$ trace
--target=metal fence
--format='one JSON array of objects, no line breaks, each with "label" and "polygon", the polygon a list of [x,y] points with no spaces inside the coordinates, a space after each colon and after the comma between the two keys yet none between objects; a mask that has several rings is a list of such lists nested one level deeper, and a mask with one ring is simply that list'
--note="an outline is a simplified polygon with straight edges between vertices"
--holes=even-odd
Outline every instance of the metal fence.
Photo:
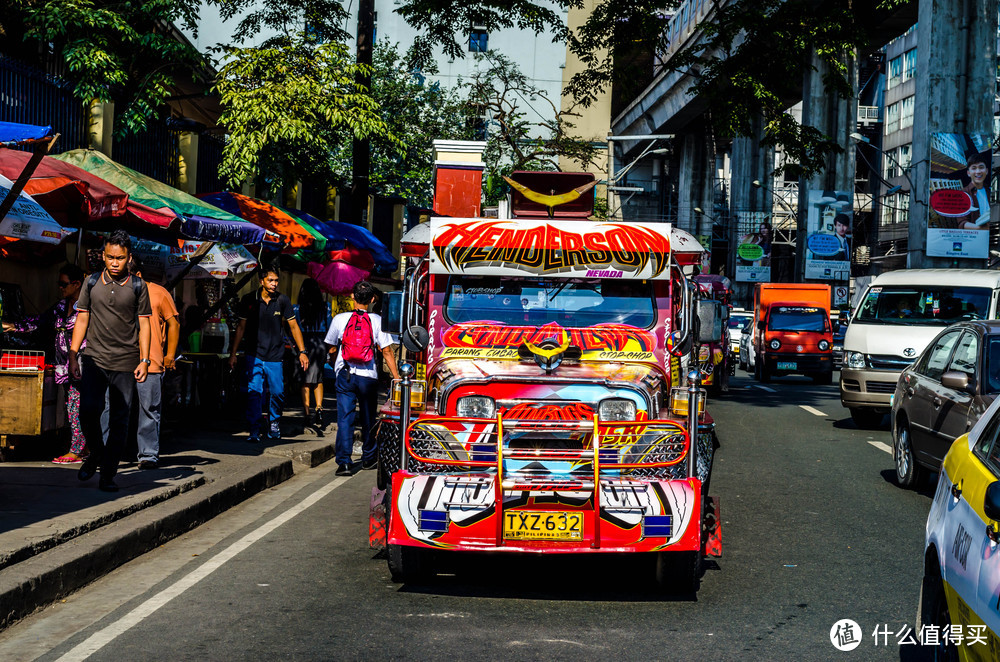
[{"label": "metal fence", "polygon": [[87,147],[88,143],[88,116],[87,105],[73,95],[71,85],[65,80],[37,69],[4,55],[0,55],[0,121],[47,126],[51,125],[61,136],[51,150],[54,153]]},{"label": "metal fence", "polygon": [[179,158],[179,145],[177,132],[170,130],[163,119],[152,122],[145,132],[114,138],[112,150],[113,160],[132,169],[172,186],[177,186]]}]

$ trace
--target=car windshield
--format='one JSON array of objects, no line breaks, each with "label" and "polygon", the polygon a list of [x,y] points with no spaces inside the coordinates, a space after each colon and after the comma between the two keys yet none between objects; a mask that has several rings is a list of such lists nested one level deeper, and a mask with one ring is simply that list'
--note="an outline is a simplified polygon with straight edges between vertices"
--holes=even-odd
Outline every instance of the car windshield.
[{"label": "car windshield", "polygon": [[620,280],[523,279],[503,277],[463,277],[450,277],[447,285],[446,316],[453,323],[490,321],[511,325],[540,326],[554,322],[563,326],[584,327],[610,323],[625,324],[641,328],[650,328],[657,319],[651,284],[647,281]]},{"label": "car windshield", "polygon": [[992,290],[988,288],[930,285],[919,286],[872,286],[862,302],[855,320],[867,324],[944,326],[960,320],[984,319],[987,313]]},{"label": "car windshield", "polygon": [[768,322],[768,329],[774,331],[799,331],[822,332],[829,330],[828,319],[825,311],[821,308],[807,307],[780,306],[772,309]]},{"label": "car windshield", "polygon": [[747,316],[741,316],[731,316],[728,323],[728,329],[741,329],[744,325],[748,318]]}]

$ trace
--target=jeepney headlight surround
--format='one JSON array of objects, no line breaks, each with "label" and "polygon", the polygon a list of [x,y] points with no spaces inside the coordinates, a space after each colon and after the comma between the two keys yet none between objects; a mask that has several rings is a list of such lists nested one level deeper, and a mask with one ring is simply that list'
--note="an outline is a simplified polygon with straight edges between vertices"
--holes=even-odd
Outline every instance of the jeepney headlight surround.
[{"label": "jeepney headlight surround", "polygon": [[630,400],[620,398],[604,399],[599,404],[598,411],[599,419],[603,421],[634,421],[636,416],[636,404]]},{"label": "jeepney headlight surround", "polygon": [[865,368],[865,355],[860,352],[849,351],[845,353],[844,361],[849,368],[860,369]]},{"label": "jeepney headlight surround", "polygon": [[769,344],[770,349],[774,350],[778,350],[781,346],[780,340],[776,339],[772,339]]},{"label": "jeepney headlight surround", "polygon": [[467,418],[494,418],[496,414],[496,405],[494,399],[487,396],[474,395],[459,398],[456,405],[456,412],[458,417]]},{"label": "jeepney headlight surround", "polygon": [[828,341],[824,339],[825,340],[820,340],[818,344],[818,347],[820,351],[826,351],[829,347],[830,345]]}]

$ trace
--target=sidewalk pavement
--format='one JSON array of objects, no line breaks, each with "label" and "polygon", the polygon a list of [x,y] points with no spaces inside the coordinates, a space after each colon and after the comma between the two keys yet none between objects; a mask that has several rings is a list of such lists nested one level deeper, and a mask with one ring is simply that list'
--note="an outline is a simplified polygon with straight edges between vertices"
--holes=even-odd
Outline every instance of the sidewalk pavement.
[{"label": "sidewalk pavement", "polygon": [[38,461],[0,463],[0,629],[84,586],[130,560],[203,523],[231,507],[291,477],[293,473],[321,464],[333,457],[337,425],[328,425],[323,436],[301,425],[301,410],[289,409],[282,420],[283,439],[251,444],[235,424],[198,422],[199,429],[164,429],[159,469],[139,471],[132,455],[125,458],[116,479],[121,491],[111,494],[97,490],[97,476],[84,483],[76,479],[80,465],[62,465]]}]

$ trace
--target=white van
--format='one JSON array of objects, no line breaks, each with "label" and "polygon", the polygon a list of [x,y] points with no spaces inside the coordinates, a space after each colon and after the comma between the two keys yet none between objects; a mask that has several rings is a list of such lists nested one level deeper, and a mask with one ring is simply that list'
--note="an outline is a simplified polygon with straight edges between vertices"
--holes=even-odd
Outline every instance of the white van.
[{"label": "white van", "polygon": [[965,269],[892,270],[875,278],[856,307],[844,340],[844,361],[840,379],[841,404],[848,408],[855,423],[862,428],[876,427],[889,410],[900,372],[917,358],[931,340],[946,326],[962,320],[998,318],[998,294],[1000,290],[1000,271]]}]

